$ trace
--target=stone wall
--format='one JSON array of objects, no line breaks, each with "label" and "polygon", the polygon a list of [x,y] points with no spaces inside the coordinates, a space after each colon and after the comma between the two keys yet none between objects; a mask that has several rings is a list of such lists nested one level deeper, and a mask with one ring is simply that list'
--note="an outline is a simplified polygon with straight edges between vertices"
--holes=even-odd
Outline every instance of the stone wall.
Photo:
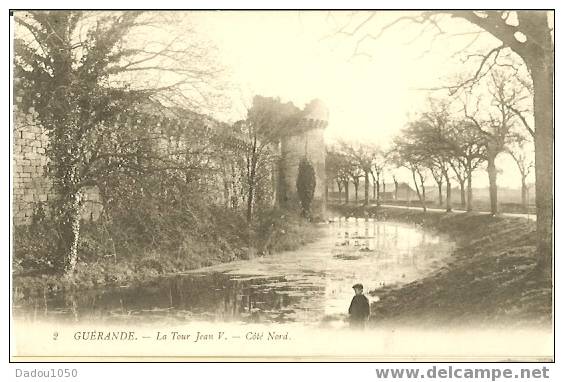
[{"label": "stone wall", "polygon": [[44,172],[47,161],[45,153],[48,141],[47,135],[40,125],[36,124],[32,109],[31,113],[15,112],[14,118],[13,141],[13,212],[14,224],[29,224],[34,210],[41,203],[45,203],[56,196],[50,191],[50,183]]},{"label": "stone wall", "polygon": [[[13,201],[12,208],[14,225],[29,224],[35,211],[41,206],[48,215],[47,202],[55,200],[57,196],[51,189],[51,181],[46,173],[48,161],[46,154],[48,139],[47,133],[37,121],[33,108],[25,112],[15,109],[13,121],[14,125],[13,132],[13,165],[12,169],[13,179]],[[81,218],[96,220],[102,211],[99,194],[96,188],[89,188],[84,190],[85,200]]]},{"label": "stone wall", "polygon": [[[44,207],[45,213],[49,213],[47,206],[49,201],[55,200],[58,196],[51,190],[51,183],[47,171],[48,159],[46,155],[46,151],[48,144],[48,136],[46,130],[38,123],[36,114],[32,108],[25,112],[15,107],[13,123],[13,201],[12,210],[15,225],[29,224],[35,211],[40,205]],[[185,160],[185,154],[179,154],[184,152],[188,145],[197,147],[193,150],[205,152],[210,144],[214,129],[218,127],[218,122],[209,117],[186,111],[180,116],[172,114],[166,116],[149,109],[144,113],[134,113],[130,115],[117,116],[115,125],[126,125],[133,128],[142,127],[149,130],[154,137],[154,141],[161,153],[166,155],[172,160]],[[84,198],[81,214],[82,219],[89,220],[97,220],[102,212],[102,206],[100,194],[95,186],[83,190]],[[212,197],[219,203],[223,196],[222,188],[218,188]],[[219,185],[219,179],[207,180],[212,184]],[[210,174],[212,178],[217,174]]]},{"label": "stone wall", "polygon": [[[47,204],[58,197],[51,188],[51,183],[47,171],[48,160],[46,153],[48,142],[48,134],[38,122],[33,108],[25,112],[15,107],[13,123],[13,217],[15,225],[28,224],[32,221],[32,216],[39,206],[43,206],[45,213],[49,213]],[[316,176],[316,187],[314,197],[314,217],[323,218],[326,200],[325,189],[325,153],[324,130],[327,125],[327,112],[318,101],[314,101],[305,108],[306,115],[296,128],[295,132],[282,141],[280,147],[282,159],[281,166],[283,175],[279,177],[273,174],[273,187],[277,193],[283,187],[285,195],[278,195],[278,200],[289,199],[296,201],[297,190],[296,185],[299,163],[303,157],[307,157],[313,164]],[[154,112],[150,111],[143,116],[137,117],[128,116],[118,117],[116,123],[125,123],[132,126],[149,126],[149,130],[157,136],[156,142],[161,152],[168,153],[171,158],[188,146],[200,145],[204,152],[212,140],[217,129],[221,127],[216,120],[195,113],[187,112],[180,116],[175,115],[154,117]],[[102,211],[102,205],[97,187],[84,190],[85,200],[81,215],[83,219],[97,220]],[[217,186],[210,195],[217,204],[230,204],[232,197],[224,188],[220,168],[228,163],[229,157],[225,163],[217,163],[218,171],[209,174],[208,182]]]}]

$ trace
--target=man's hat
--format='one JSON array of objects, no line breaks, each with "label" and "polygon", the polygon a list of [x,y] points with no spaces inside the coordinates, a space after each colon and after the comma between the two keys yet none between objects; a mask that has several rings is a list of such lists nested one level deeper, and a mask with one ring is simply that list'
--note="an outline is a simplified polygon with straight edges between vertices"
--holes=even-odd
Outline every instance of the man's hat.
[{"label": "man's hat", "polygon": [[351,288],[356,289],[363,289],[363,285],[360,283],[358,283],[352,286],[354,287]]}]

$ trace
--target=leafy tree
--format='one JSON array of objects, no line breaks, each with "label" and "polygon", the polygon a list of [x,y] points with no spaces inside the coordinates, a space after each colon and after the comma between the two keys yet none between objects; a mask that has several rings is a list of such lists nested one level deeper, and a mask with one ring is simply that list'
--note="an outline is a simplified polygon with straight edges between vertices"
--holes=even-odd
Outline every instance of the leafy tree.
[{"label": "leafy tree", "polygon": [[307,158],[303,158],[299,163],[298,174],[296,184],[298,196],[300,200],[303,216],[309,218],[311,217],[311,210],[316,184],[316,180],[314,167]]},{"label": "leafy tree", "polygon": [[[184,85],[196,86],[214,78],[216,70],[193,45],[173,40],[167,43],[152,43],[148,40],[134,45],[135,34],[147,36],[147,30],[154,26],[150,15],[134,12],[29,11],[15,13],[15,76],[18,80],[16,90],[22,95],[24,107],[33,107],[42,126],[48,132],[49,142],[47,153],[53,190],[59,197],[52,207],[59,237],[58,250],[61,256],[61,270],[68,274],[72,273],[78,260],[77,251],[80,228],[79,214],[84,198],[84,187],[97,184],[103,174],[128,168],[136,171],[159,170],[173,166],[164,158],[155,158],[152,152],[146,152],[147,143],[155,138],[148,136],[119,143],[120,127],[126,122],[115,117],[124,112],[130,115],[146,107],[147,103],[171,102],[191,98],[182,92]],[[135,76],[155,77],[156,81],[135,81]],[[169,73],[168,80],[158,77],[161,72]]]}]

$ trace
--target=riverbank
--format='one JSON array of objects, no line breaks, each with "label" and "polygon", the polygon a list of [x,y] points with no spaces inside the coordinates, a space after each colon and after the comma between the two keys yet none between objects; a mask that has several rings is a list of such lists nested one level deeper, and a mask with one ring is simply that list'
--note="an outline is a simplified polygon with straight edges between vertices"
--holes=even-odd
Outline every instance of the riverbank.
[{"label": "riverbank", "polygon": [[46,293],[82,290],[95,288],[138,285],[166,275],[170,275],[222,263],[261,256],[269,256],[279,252],[296,249],[317,239],[319,234],[317,225],[305,221],[294,214],[279,210],[274,210],[261,215],[252,229],[248,229],[245,221],[235,214],[218,216],[214,226],[210,226],[207,237],[196,236],[189,232],[173,246],[162,243],[157,247],[138,242],[119,245],[107,232],[107,227],[98,222],[83,222],[81,229],[81,238],[79,244],[79,261],[72,276],[60,275],[53,263],[54,231],[47,222],[36,226],[18,226],[14,228],[13,284],[14,302],[27,297]]},{"label": "riverbank", "polygon": [[449,262],[436,272],[422,279],[405,285],[385,287],[368,292],[377,301],[372,304],[371,322],[375,325],[395,324],[440,325],[482,325],[537,326],[550,327],[552,320],[552,290],[549,283],[540,279],[535,271],[535,224],[524,219],[474,214],[452,214],[392,208],[347,206],[333,206],[334,211],[344,216],[371,217],[382,220],[406,222],[449,235],[456,243],[456,248]]}]

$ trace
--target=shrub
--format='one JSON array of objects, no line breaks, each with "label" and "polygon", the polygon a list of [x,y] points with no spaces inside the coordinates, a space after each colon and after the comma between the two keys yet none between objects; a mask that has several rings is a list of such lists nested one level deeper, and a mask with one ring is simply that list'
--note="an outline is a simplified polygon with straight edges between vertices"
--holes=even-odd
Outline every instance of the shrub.
[{"label": "shrub", "polygon": [[307,158],[303,158],[299,163],[298,174],[296,183],[298,195],[302,209],[302,215],[307,218],[311,218],[311,207],[313,200],[316,184],[315,171],[311,163]]},{"label": "shrub", "polygon": [[56,230],[52,228],[52,225],[44,223],[37,223],[27,226],[15,226],[13,232],[13,265],[15,274],[46,274],[55,273],[57,238],[57,234]]}]

